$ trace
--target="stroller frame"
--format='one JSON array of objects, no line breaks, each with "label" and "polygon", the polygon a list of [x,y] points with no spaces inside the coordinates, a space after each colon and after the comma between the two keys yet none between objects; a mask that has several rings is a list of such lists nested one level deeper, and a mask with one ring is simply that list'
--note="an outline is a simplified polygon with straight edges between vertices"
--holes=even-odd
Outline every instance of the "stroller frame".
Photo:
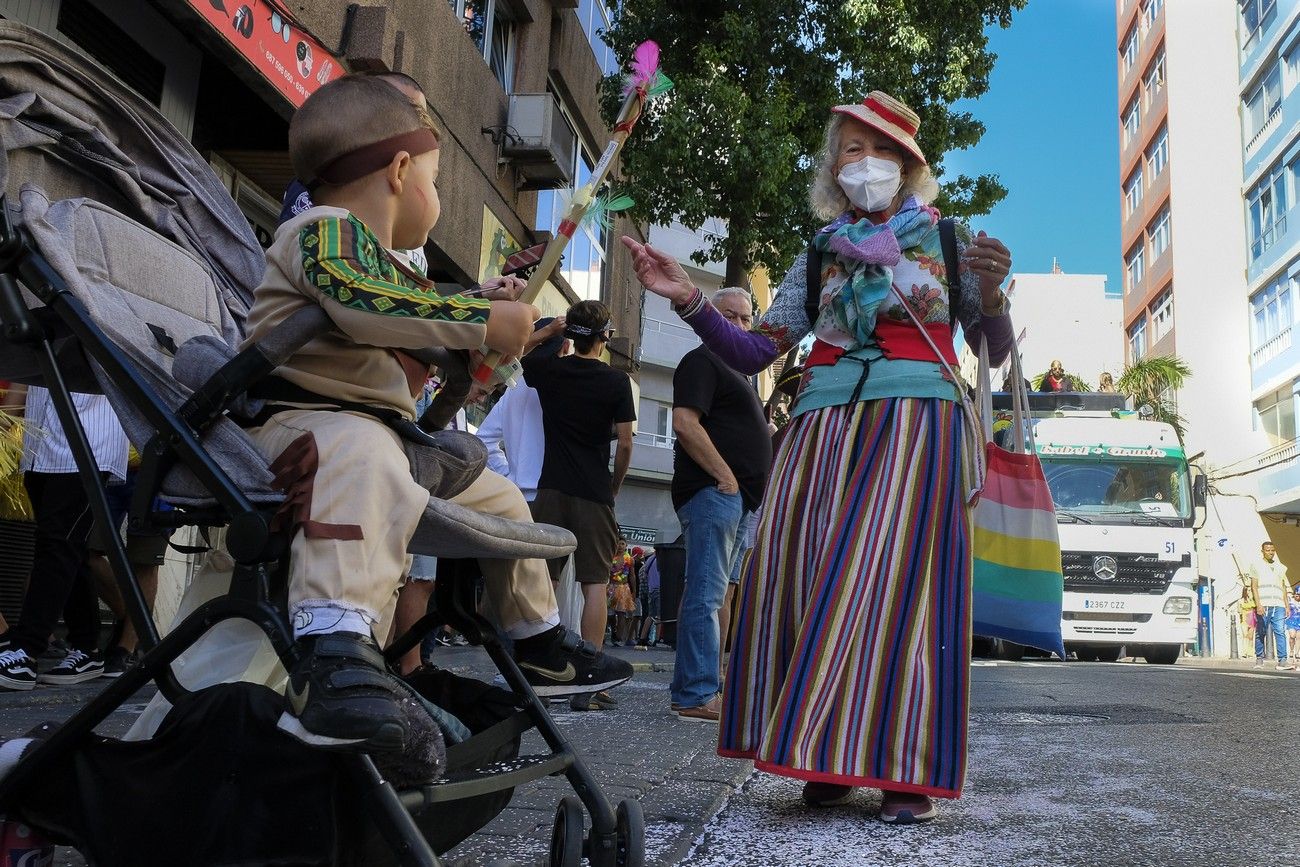
[{"label": "stroller frame", "polygon": [[[287,670],[299,657],[284,612],[271,601],[286,579],[287,538],[270,530],[271,511],[253,504],[205,449],[200,438],[222,415],[232,401],[275,367],[253,347],[234,357],[178,410],[171,410],[100,327],[47,261],[10,222],[4,196],[0,194],[0,332],[7,343],[31,346],[77,465],[95,520],[105,527],[111,523],[103,482],[54,350],[54,340],[70,336],[157,431],[141,451],[142,467],[130,511],[132,526],[229,526],[226,545],[235,563],[230,592],[205,603],[160,638],[118,534],[109,533],[106,555],[127,611],[145,651],[141,659],[27,753],[0,783],[0,811],[17,806],[21,791],[57,759],[74,750],[101,723],[151,680],[172,703],[188,692],[172,673],[171,664],[210,629],[228,618],[247,619],[264,633]],[[364,801],[369,817],[402,865],[437,867],[444,863],[428,844],[411,815],[432,805],[508,789],[543,776],[564,774],[578,797],[564,797],[558,806],[550,844],[550,865],[576,866],[584,855],[594,867],[638,867],[644,862],[644,821],[638,800],[625,800],[614,811],[580,756],[569,745],[498,636],[497,631],[475,608],[475,576],[458,575],[456,581],[437,581],[434,612],[427,615],[385,652],[393,662],[440,622],[448,622],[485,649],[522,707],[512,716],[448,750],[470,765],[531,728],[536,728],[551,752],[476,767],[401,793],[381,777],[369,754],[336,753],[338,769]],[[165,474],[178,460],[187,466],[216,499],[217,508],[178,507],[171,512],[154,512],[150,507]],[[22,295],[23,286],[45,306],[31,308]],[[583,807],[591,817],[591,830],[584,838]]]}]

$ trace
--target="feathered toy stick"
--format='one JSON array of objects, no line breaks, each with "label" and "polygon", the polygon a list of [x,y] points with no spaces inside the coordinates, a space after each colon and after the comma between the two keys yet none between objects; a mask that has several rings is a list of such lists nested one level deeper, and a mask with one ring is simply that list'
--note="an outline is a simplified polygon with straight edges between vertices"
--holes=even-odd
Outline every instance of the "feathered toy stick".
[{"label": "feathered toy stick", "polygon": [[[597,192],[605,182],[627,138],[642,114],[648,100],[672,89],[672,82],[659,68],[660,50],[654,41],[646,41],[637,46],[634,52],[630,72],[625,79],[624,100],[612,131],[613,135],[587,183],[573,192],[569,208],[554,237],[547,245],[542,257],[519,300],[528,303],[534,302],[547,280],[551,278],[567,245],[597,201]],[[474,379],[487,384],[502,359],[501,354],[494,351],[485,356],[474,371]],[[620,197],[606,203],[600,210],[607,213],[631,206],[630,198]]]}]

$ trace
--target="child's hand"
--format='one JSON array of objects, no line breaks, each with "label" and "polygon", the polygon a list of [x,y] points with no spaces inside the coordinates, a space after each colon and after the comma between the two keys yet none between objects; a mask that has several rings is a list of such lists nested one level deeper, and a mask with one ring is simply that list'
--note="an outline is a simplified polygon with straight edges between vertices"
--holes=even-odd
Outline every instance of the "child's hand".
[{"label": "child's hand", "polygon": [[479,297],[495,301],[516,301],[527,286],[527,281],[514,276],[493,277],[480,284]]},{"label": "child's hand", "polygon": [[488,348],[509,356],[520,356],[526,343],[533,333],[533,324],[540,316],[540,312],[533,305],[515,301],[503,300],[491,301],[485,344]]}]

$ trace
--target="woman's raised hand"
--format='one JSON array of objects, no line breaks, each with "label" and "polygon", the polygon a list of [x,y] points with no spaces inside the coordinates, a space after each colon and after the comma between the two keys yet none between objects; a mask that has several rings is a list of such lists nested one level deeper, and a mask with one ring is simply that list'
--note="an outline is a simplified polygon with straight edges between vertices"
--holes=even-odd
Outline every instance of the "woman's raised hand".
[{"label": "woman's raised hand", "polygon": [[696,290],[688,275],[673,256],[646,245],[624,235],[621,240],[632,256],[633,266],[639,281],[646,289],[679,305],[689,300]]}]

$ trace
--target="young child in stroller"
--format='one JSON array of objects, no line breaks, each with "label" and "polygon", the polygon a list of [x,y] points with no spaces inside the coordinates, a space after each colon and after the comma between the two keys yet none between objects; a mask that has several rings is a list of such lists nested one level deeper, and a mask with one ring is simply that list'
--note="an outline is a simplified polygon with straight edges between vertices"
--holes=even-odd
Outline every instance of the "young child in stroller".
[{"label": "young child in stroller", "polygon": [[[404,691],[388,675],[374,635],[385,639],[408,560],[407,547],[430,496],[413,478],[397,433],[379,418],[394,411],[409,420],[430,367],[402,351],[436,346],[491,349],[518,355],[531,333],[537,309],[514,300],[523,285],[515,277],[487,281],[482,297],[442,296],[389,251],[421,246],[438,218],[438,134],[426,111],[390,84],[372,77],[348,76],[320,88],[296,113],[290,125],[290,157],[316,204],[281,226],[267,255],[267,271],[247,320],[251,342],[306,305],[321,305],[336,328],[309,342],[275,373],[303,396],[268,404],[247,432],[268,459],[287,500],[277,519],[293,533],[289,569],[289,615],[304,654],[289,675],[283,730],[310,744],[375,752],[403,749],[408,725],[400,706]],[[551,581],[543,560],[482,560],[481,566],[500,626],[513,641],[515,659],[539,695],[565,695],[606,689],[630,678],[631,665],[599,652],[560,627]],[[478,511],[527,522],[530,511],[517,487],[486,469],[454,502]]]}]

